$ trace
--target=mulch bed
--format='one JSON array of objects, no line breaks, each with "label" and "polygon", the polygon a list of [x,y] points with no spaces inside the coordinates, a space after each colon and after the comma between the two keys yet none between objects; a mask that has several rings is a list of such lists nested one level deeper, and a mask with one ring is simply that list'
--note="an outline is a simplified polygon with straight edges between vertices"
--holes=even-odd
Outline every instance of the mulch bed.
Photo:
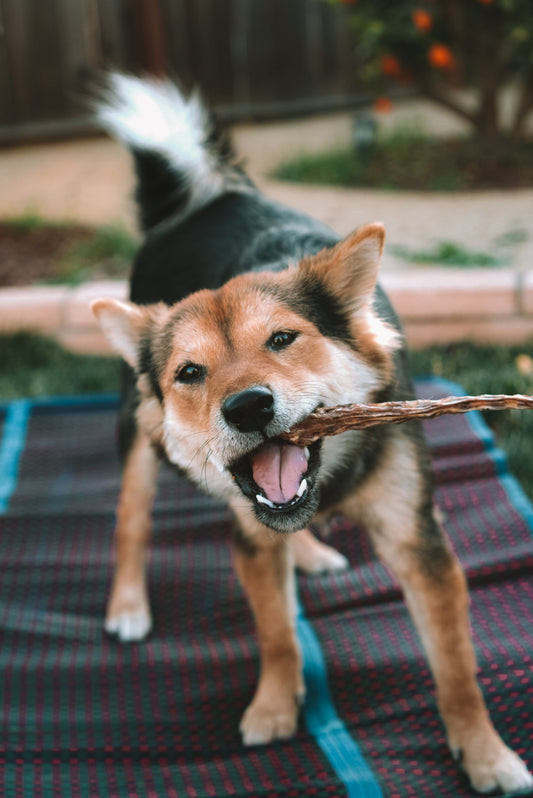
[{"label": "mulch bed", "polygon": [[30,228],[9,222],[0,222],[0,287],[20,286],[53,280],[58,274],[58,264],[71,246],[75,243],[89,239],[94,234],[90,228],[77,225],[59,225]]}]

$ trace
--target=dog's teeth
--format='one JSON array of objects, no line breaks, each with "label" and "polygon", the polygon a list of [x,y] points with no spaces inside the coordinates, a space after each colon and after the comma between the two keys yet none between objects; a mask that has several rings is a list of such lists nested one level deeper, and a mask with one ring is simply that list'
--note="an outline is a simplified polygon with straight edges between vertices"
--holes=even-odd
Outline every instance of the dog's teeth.
[{"label": "dog's teeth", "polygon": [[290,507],[295,501],[303,495],[307,489],[307,483],[306,479],[303,479],[295,496],[292,500],[285,505],[277,505],[270,500],[264,496],[260,494],[256,494],[256,498],[257,502],[265,505],[273,509],[280,508],[284,506]]},{"label": "dog's teeth", "polygon": [[272,508],[276,507],[275,506],[274,503],[267,498],[259,494],[256,495],[256,500],[260,503],[262,503]]},{"label": "dog's teeth", "polygon": [[308,448],[309,447],[305,447],[303,451],[305,457],[308,462],[310,456],[310,452]]},{"label": "dog's teeth", "polygon": [[297,492],[297,497],[301,497],[307,489],[307,483],[306,479],[303,479],[301,483]]}]

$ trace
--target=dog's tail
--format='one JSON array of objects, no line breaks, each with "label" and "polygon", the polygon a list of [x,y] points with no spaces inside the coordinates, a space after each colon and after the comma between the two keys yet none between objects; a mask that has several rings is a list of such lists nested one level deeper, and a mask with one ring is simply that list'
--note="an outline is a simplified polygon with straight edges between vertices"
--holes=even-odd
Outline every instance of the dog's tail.
[{"label": "dog's tail", "polygon": [[142,230],[148,231],[166,222],[180,222],[227,191],[252,191],[254,186],[238,164],[228,136],[219,128],[196,92],[187,99],[175,84],[168,80],[142,79],[118,73],[110,73],[107,82],[107,87],[96,103],[97,116],[103,127],[129,147],[135,159],[137,178],[136,196]]}]

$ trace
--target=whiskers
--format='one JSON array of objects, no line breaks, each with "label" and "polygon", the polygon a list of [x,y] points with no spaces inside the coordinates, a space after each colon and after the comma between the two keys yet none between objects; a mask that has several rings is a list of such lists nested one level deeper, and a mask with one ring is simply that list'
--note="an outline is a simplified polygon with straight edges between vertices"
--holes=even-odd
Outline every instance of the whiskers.
[{"label": "whiskers", "polygon": [[211,493],[208,481],[208,464],[213,453],[211,446],[213,438],[206,440],[204,444],[197,451],[198,455],[204,449],[205,453],[200,474],[200,485],[206,492]]},{"label": "whiskers", "polygon": [[[191,439],[201,438],[199,445],[193,450],[189,456],[189,461],[185,469],[188,473],[192,471],[194,479],[200,488],[210,493],[210,489],[208,477],[208,465],[210,462],[217,467],[212,461],[213,451],[213,446],[217,438],[215,434],[209,434],[207,430],[200,430],[189,433],[183,437],[189,444]],[[198,464],[201,464],[199,471],[198,470]]]}]

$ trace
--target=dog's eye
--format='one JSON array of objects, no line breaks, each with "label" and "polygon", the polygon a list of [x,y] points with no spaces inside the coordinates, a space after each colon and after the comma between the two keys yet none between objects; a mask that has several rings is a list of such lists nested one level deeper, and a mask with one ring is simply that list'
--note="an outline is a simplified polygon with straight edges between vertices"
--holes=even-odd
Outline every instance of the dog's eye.
[{"label": "dog's eye", "polygon": [[273,333],[267,343],[268,348],[275,351],[280,350],[287,347],[295,340],[299,333],[292,331],[278,331]]},{"label": "dog's eye", "polygon": [[192,363],[186,363],[185,365],[181,366],[177,369],[175,379],[179,382],[188,384],[198,382],[204,379],[205,375],[205,367]]}]

